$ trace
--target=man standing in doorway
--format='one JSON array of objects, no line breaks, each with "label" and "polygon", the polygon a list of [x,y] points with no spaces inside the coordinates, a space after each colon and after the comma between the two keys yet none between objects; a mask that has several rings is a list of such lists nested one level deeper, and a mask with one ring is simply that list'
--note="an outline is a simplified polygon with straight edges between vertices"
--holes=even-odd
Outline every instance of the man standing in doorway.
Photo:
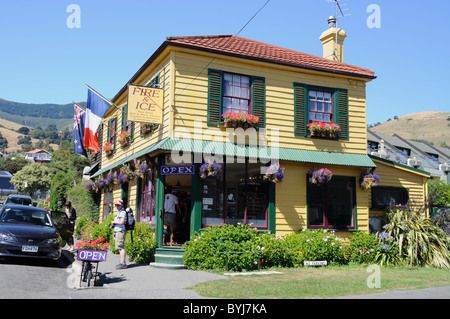
[{"label": "man standing in doorway", "polygon": [[125,241],[126,233],[125,224],[126,212],[123,206],[123,199],[119,199],[114,202],[117,212],[116,216],[113,222],[114,228],[115,248],[119,250],[120,260],[120,264],[116,266],[116,269],[127,269],[126,260]]},{"label": "man standing in doorway", "polygon": [[166,193],[164,199],[164,225],[171,225],[171,229],[170,230],[172,235],[173,235],[176,225],[176,211],[178,204],[178,198],[174,195],[172,193],[172,186],[167,186],[166,191]]}]

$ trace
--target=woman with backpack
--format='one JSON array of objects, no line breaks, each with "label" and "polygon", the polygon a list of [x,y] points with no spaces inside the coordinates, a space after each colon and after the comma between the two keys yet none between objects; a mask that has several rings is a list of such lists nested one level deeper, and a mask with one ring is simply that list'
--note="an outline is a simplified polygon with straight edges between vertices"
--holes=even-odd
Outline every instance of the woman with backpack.
[{"label": "woman with backpack", "polygon": [[126,260],[125,241],[126,231],[125,224],[126,212],[123,206],[123,199],[117,199],[114,203],[117,210],[117,213],[113,222],[114,228],[115,248],[119,250],[120,260],[120,264],[116,266],[116,269],[127,269]]}]

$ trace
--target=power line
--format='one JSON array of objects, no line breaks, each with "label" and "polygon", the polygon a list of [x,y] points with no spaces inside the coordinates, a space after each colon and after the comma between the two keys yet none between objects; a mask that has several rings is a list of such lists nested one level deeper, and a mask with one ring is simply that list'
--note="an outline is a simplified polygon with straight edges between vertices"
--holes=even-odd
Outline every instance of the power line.
[{"label": "power line", "polygon": [[[260,7],[260,8],[245,24],[238,32],[235,36],[238,36],[247,26],[264,8],[271,0],[267,0],[264,4],[264,5]],[[180,92],[180,94],[189,86],[203,73],[205,69],[209,67],[214,60],[216,59],[219,54],[218,52],[201,71],[194,77],[189,84],[188,83],[184,89]],[[225,49],[227,48],[228,44],[232,39],[230,36],[230,39],[225,43],[224,48]]]}]

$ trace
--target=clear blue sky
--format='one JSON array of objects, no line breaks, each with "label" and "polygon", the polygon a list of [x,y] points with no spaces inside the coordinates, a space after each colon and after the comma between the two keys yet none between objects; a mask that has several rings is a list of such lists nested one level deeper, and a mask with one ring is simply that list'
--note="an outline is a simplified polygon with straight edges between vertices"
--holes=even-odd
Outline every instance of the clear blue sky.
[{"label": "clear blue sky", "polygon": [[[268,0],[180,0],[148,1],[86,0],[0,0],[0,97],[12,101],[28,103],[66,103],[86,101],[87,93],[85,82],[107,97],[113,97],[168,36],[236,34],[253,15]],[[378,78],[367,85],[367,123],[383,122],[390,118],[420,111],[450,111],[450,99],[445,95],[450,89],[450,0],[421,1],[417,0],[341,0],[351,15],[343,18],[339,22],[349,36],[345,41],[345,62],[373,70]],[[327,17],[334,14],[334,6],[326,0],[272,0],[239,35],[244,37],[315,55],[322,56],[322,45],[318,38],[327,27]],[[72,2],[80,6],[81,28],[68,29],[66,22],[71,13],[65,11]],[[371,28],[366,25],[369,14],[366,8],[371,4],[377,4],[381,10],[381,28]]]}]

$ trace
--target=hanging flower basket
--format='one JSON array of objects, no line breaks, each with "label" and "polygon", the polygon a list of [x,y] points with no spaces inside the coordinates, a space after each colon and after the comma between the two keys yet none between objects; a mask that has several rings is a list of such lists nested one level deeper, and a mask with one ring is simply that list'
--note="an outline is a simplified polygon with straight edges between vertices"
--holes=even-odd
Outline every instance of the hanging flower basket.
[{"label": "hanging flower basket", "polygon": [[360,183],[360,187],[365,190],[371,189],[372,187],[377,186],[378,186],[381,181],[380,177],[376,174],[370,173],[363,176],[362,177]]},{"label": "hanging flower basket", "polygon": [[109,173],[104,179],[103,182],[104,182],[104,186],[105,188],[107,187],[112,188],[115,183],[116,185],[116,176],[115,174],[111,169]]},{"label": "hanging flower basket", "polygon": [[[131,169],[129,164],[125,164],[123,165],[122,165],[119,171],[118,178],[118,182],[122,184],[134,180],[136,176],[134,171]],[[119,176],[120,174],[120,178]]]},{"label": "hanging flower basket", "polygon": [[144,178],[148,176],[150,177],[152,173],[152,171],[150,167],[148,166],[147,161],[143,160],[134,160],[135,166],[136,168],[134,172],[135,176],[140,176],[138,177]]},{"label": "hanging flower basket", "polygon": [[284,175],[285,168],[280,166],[279,162],[274,164],[270,165],[266,171],[265,176],[264,174],[264,179],[267,180],[272,181],[270,182],[277,183],[282,182],[285,176]]},{"label": "hanging flower basket", "polygon": [[96,193],[98,189],[96,187],[94,183],[89,182],[89,184],[88,182],[85,186],[85,189],[89,192],[94,193],[94,192]]},{"label": "hanging flower basket", "polygon": [[322,168],[316,171],[312,169],[310,170],[309,175],[310,176],[308,180],[311,184],[319,185],[324,184],[330,181],[333,175],[332,171],[327,169],[328,168]]},{"label": "hanging flower basket", "polygon": [[208,177],[215,177],[220,178],[220,174],[222,171],[222,165],[213,161],[214,162],[208,161],[204,163],[203,163],[200,168],[200,176],[203,180],[204,179]]}]

